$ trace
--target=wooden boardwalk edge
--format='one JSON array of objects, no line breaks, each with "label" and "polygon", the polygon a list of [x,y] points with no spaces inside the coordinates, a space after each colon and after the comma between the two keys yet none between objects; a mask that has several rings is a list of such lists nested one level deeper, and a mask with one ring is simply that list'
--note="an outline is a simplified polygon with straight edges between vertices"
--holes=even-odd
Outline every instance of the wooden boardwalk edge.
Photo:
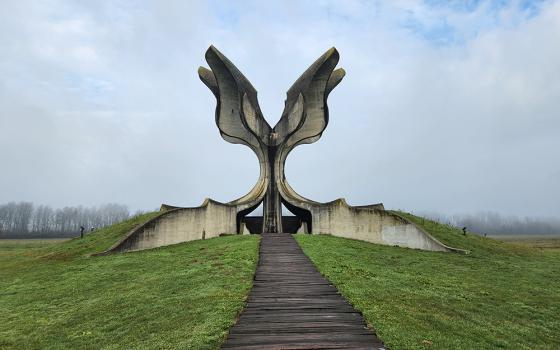
[{"label": "wooden boardwalk edge", "polygon": [[282,233],[264,233],[261,238],[258,264],[254,279],[254,283],[244,309],[239,316],[237,322],[230,330],[222,349],[382,349],[385,347],[372,330],[366,326],[362,314],[357,311],[339,294],[337,290],[325,277],[321,275],[290,234]]}]

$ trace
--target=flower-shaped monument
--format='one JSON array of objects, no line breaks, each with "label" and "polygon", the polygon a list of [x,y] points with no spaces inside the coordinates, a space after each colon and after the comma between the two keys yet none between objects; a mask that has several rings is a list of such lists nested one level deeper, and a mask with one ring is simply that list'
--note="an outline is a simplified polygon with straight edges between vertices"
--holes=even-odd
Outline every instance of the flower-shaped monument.
[{"label": "flower-shaped monument", "polygon": [[199,77],[217,98],[216,123],[223,139],[231,143],[246,145],[256,153],[260,164],[260,175],[256,184],[245,196],[227,203],[206,199],[201,206],[192,208],[175,207],[164,204],[158,216],[132,231],[107,252],[139,250],[233,233],[247,233],[247,215],[263,203],[263,217],[259,232],[285,232],[287,217],[282,215],[282,204],[298,218],[296,231],[317,234],[328,234],[382,244],[437,251],[452,251],[457,249],[446,246],[405,218],[395,213],[385,210],[382,204],[362,206],[349,206],[343,198],[327,203],[321,203],[305,198],[294,191],[287,182],[284,172],[285,161],[288,155],[297,145],[314,143],[320,138],[328,123],[329,116],[327,102],[328,95],[340,82],[346,73],[342,68],[335,69],[340,56],[335,48],[331,48],[314,62],[288,90],[283,113],[278,123],[272,129],[263,116],[258,103],[256,90],[234,64],[212,45],[205,56],[210,69],[199,67]]}]

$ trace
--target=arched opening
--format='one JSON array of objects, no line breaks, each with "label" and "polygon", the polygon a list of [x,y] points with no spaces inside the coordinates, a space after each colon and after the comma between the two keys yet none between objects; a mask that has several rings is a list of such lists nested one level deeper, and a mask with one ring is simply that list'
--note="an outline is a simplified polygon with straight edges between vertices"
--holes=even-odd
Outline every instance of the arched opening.
[{"label": "arched opening", "polygon": [[[312,233],[312,217],[311,212],[305,209],[291,205],[291,204],[284,200],[282,200],[282,204],[290,213],[294,214],[298,221],[297,229],[293,232],[286,230],[286,227],[284,227],[284,232],[295,233]],[[284,220],[285,216],[283,216],[283,226],[285,221]]]},{"label": "arched opening", "polygon": [[[282,213],[289,215],[282,215],[282,224],[283,232],[288,233],[311,233],[312,226],[311,213],[307,210],[297,207],[291,205],[282,199]],[[263,204],[262,202],[237,214],[237,229],[239,234],[261,234],[263,225]]]},{"label": "arched opening", "polygon": [[[245,210],[241,211],[237,214],[236,220],[237,232],[239,234],[249,234],[262,233],[260,232],[256,232],[254,226],[255,222],[260,220],[260,224],[262,227],[262,221],[263,205],[262,201],[255,205]],[[247,216],[254,211],[258,215],[254,216]]]}]

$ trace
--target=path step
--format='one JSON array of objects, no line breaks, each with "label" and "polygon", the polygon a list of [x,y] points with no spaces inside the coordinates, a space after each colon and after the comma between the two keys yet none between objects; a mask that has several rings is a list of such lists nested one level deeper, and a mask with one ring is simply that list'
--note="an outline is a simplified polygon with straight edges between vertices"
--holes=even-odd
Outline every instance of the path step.
[{"label": "path step", "polygon": [[261,238],[259,260],[253,286],[244,309],[236,325],[231,328],[226,342],[222,345],[222,349],[369,349],[384,349],[383,345],[372,330],[368,329],[361,314],[354,309],[338,292],[332,284],[322,276],[301,249],[291,234],[281,233],[276,234],[264,233]]}]

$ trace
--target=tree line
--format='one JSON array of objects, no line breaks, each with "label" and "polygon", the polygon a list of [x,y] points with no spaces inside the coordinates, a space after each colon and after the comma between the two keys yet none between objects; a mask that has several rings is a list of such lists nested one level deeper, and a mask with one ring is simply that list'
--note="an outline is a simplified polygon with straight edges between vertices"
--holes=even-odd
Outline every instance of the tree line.
[{"label": "tree line", "polygon": [[505,216],[495,212],[481,212],[474,214],[450,215],[444,215],[435,213],[425,214],[425,216],[433,220],[459,227],[467,227],[468,231],[481,234],[496,235],[556,235],[560,234],[560,218],[545,218]]},{"label": "tree line", "polygon": [[57,235],[61,237],[72,236],[79,232],[82,225],[87,231],[98,228],[104,227],[124,220],[130,217],[129,209],[124,205],[112,203],[91,207],[85,207],[81,206],[60,208],[54,209],[47,205],[40,205],[36,206],[31,202],[11,202],[0,205],[0,237],[22,237],[26,236],[45,237]]}]

